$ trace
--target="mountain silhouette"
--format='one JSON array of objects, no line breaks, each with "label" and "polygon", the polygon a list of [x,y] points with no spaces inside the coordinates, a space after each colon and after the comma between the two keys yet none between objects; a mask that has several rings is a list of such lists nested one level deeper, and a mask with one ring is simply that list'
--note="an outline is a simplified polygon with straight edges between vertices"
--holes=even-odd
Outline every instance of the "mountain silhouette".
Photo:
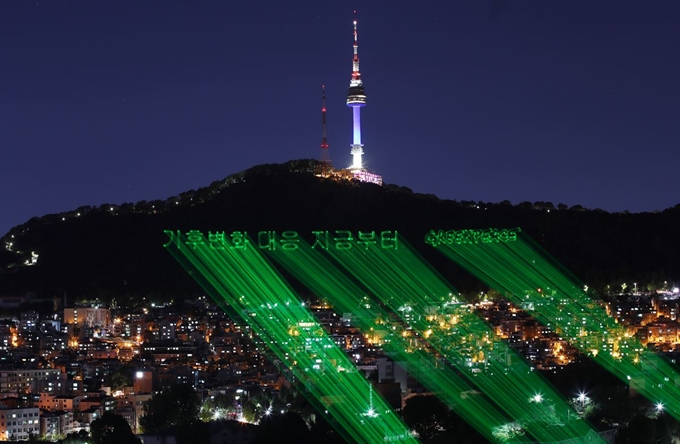
[{"label": "mountain silhouette", "polygon": [[680,205],[657,213],[611,213],[543,202],[513,204],[442,200],[433,195],[414,193],[406,187],[334,180],[316,176],[323,164],[313,160],[297,160],[281,164],[259,165],[201,188],[162,200],[79,208],[69,212],[36,217],[10,230],[0,241],[0,295],[32,292],[44,297],[59,296],[65,292],[76,297],[148,296],[164,299],[203,294],[199,287],[162,246],[169,240],[164,230],[227,232],[244,231],[254,238],[261,231],[295,230],[305,239],[313,241],[312,231],[321,230],[379,231],[396,229],[455,287],[462,291],[481,289],[481,284],[424,242],[425,235],[432,229],[497,228],[519,227],[581,280],[593,288],[603,290],[608,285],[637,282],[651,287],[680,276]]}]

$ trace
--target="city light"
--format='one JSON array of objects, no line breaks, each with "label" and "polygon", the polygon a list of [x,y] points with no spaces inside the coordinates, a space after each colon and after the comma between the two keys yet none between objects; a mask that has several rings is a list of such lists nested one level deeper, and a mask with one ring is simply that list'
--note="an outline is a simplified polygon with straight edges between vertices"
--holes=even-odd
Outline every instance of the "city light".
[{"label": "city light", "polygon": [[655,409],[657,413],[662,413],[664,409],[664,404],[661,402],[659,402],[655,405]]}]

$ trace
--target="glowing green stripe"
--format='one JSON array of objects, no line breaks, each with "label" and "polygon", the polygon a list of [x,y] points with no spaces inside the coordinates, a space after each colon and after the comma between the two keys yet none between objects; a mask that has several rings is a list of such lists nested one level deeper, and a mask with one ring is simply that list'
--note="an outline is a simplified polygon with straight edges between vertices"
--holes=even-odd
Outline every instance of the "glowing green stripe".
[{"label": "glowing green stripe", "polygon": [[171,253],[190,270],[200,274],[198,281],[217,299],[221,299],[220,305],[227,304],[246,321],[251,328],[305,386],[316,401],[317,406],[323,405],[331,420],[337,424],[340,431],[347,440],[366,443],[389,442],[417,442],[408,429],[378,394],[373,392],[369,382],[358,372],[344,352],[338,349],[311,314],[261,255],[259,251],[252,249],[214,251],[205,246],[197,245],[196,249],[186,248],[178,249],[170,248]]},{"label": "glowing green stripe", "polygon": [[[400,238],[400,249],[388,252],[375,249],[371,250],[329,251],[330,255],[342,265],[395,313],[400,313],[403,319],[413,330],[422,334],[434,350],[460,369],[465,377],[499,405],[510,417],[524,421],[524,426],[529,433],[542,442],[554,441],[585,436],[591,429],[586,423],[578,419],[566,402],[536,373],[504,343],[494,338],[493,333],[475,314],[461,310],[455,311],[455,315],[440,314],[435,311],[451,304],[451,295],[456,293],[407,243],[404,239]],[[482,357],[485,365],[480,373],[465,371],[465,362],[476,354]],[[494,354],[513,357],[510,363],[486,358]],[[414,315],[406,316],[400,308],[409,306]],[[482,245],[501,245],[490,243],[466,245],[471,248],[478,248]],[[548,405],[555,409],[555,414],[547,416]],[[539,393],[541,402],[532,402]],[[545,427],[548,419],[551,423],[552,427]]]},{"label": "glowing green stripe", "polygon": [[[410,350],[410,345],[403,335],[407,330],[390,331],[382,347],[395,361],[408,363],[409,369],[426,366],[431,370],[419,374],[421,383],[440,396],[462,417],[490,441],[498,440],[492,435],[493,429],[509,422],[506,416],[499,411],[482,396],[470,395],[474,388],[468,383],[449,366],[438,365],[434,356],[423,350]],[[389,320],[391,317],[389,312],[381,307],[380,302],[367,298],[364,292],[322,255],[305,244],[293,255],[281,251],[272,253],[273,257],[299,280],[318,295],[328,299],[335,309],[343,313],[353,313],[352,321],[365,333],[380,326],[375,320]]]},{"label": "glowing green stripe", "polygon": [[531,246],[531,241],[522,235],[514,244],[489,244],[472,248],[468,245],[445,246],[441,251],[492,287],[504,291],[513,303],[528,310],[540,321],[562,335],[583,352],[592,355],[594,360],[624,381],[632,381],[639,392],[655,403],[661,403],[676,419],[680,419],[680,390],[676,385],[680,378],[677,371],[659,356],[649,351],[612,318],[606,314],[605,310],[582,291],[583,286],[566,276],[549,257]]}]

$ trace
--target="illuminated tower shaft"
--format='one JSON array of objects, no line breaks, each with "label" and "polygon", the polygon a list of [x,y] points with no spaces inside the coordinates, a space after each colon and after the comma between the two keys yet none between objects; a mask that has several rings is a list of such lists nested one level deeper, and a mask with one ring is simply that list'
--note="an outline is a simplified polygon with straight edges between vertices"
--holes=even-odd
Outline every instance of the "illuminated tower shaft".
[{"label": "illuminated tower shaft", "polygon": [[355,17],[353,22],[354,28],[353,37],[354,35],[353,54],[353,69],[347,97],[347,105],[353,108],[353,142],[351,146],[351,153],[353,157],[352,170],[359,170],[363,169],[362,161],[363,147],[361,140],[360,108],[366,105],[366,96],[364,90],[359,67],[358,46],[358,39],[356,13],[355,10]]}]

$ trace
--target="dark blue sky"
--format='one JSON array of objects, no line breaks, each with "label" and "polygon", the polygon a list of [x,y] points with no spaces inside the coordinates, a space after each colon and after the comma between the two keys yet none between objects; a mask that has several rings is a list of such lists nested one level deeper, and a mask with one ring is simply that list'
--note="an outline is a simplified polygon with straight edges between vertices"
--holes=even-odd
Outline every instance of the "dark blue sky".
[{"label": "dark blue sky", "polygon": [[351,111],[344,102],[351,71],[352,9],[358,9],[361,68],[369,103],[362,111],[364,162],[387,181],[444,198],[491,201],[549,201],[609,210],[651,211],[679,204],[680,132],[680,1],[564,0],[372,1],[243,2],[194,0],[41,1],[1,0],[0,15],[0,234],[31,217],[74,209],[78,206],[160,199],[197,187],[258,164],[318,156],[320,140],[320,85],[327,84],[330,153],[336,167],[350,165]]}]

